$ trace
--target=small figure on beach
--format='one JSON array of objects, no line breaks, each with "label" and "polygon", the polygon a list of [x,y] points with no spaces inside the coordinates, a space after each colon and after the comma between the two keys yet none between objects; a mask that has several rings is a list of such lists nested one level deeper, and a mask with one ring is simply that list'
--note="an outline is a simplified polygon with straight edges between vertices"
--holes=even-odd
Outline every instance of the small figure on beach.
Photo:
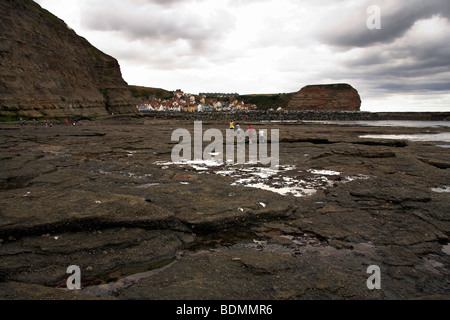
[{"label": "small figure on beach", "polygon": [[238,125],[237,123],[236,128],[235,134],[237,138],[237,142],[240,144],[241,144],[245,142],[245,135],[243,131],[244,130],[241,130],[239,123]]},{"label": "small figure on beach", "polygon": [[259,142],[263,144],[265,143],[265,134],[264,130],[259,130]]},{"label": "small figure on beach", "polygon": [[23,120],[21,116],[17,125],[18,127],[22,127],[22,126],[26,125],[26,120]]},{"label": "small figure on beach", "polygon": [[233,130],[235,129],[234,125],[234,121],[232,119],[229,126],[229,127],[232,131]]},{"label": "small figure on beach", "polygon": [[248,129],[248,132],[249,144],[252,144],[253,143],[254,129],[251,125],[250,125]]}]

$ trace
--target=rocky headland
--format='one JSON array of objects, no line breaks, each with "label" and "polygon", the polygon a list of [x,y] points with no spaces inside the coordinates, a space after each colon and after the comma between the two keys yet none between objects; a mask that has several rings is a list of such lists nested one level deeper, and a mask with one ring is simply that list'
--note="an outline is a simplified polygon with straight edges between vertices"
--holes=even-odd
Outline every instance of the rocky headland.
[{"label": "rocky headland", "polygon": [[286,108],[288,110],[305,110],[328,111],[359,111],[361,106],[361,99],[357,90],[348,84],[326,84],[322,85],[309,85],[303,88],[297,93],[292,96]]},{"label": "rocky headland", "polygon": [[119,113],[135,113],[135,102],[127,83],[123,80],[117,60],[94,47],[85,39],[80,37],[61,20],[31,0],[1,0],[0,5],[0,116],[7,117],[15,116],[33,118],[62,118],[70,116],[87,117]]}]

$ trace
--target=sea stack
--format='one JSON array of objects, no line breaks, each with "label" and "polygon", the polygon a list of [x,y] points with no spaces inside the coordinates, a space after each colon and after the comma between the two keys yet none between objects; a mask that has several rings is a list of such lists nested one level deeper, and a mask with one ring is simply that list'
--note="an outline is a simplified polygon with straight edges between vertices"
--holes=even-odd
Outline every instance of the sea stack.
[{"label": "sea stack", "polygon": [[348,84],[327,84],[323,85],[310,85],[303,88],[297,93],[293,95],[287,107],[287,110],[298,110],[331,111],[360,111],[361,103],[361,99],[358,91]]}]

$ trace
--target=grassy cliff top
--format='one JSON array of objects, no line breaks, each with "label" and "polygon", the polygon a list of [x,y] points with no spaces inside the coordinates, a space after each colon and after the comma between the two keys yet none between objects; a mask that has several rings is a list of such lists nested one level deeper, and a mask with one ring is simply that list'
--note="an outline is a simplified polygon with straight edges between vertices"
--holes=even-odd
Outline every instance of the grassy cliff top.
[{"label": "grassy cliff top", "polygon": [[136,98],[149,99],[149,97],[155,97],[161,99],[169,99],[174,97],[174,95],[172,92],[162,89],[158,88],[154,88],[139,86],[129,85],[132,95]]},{"label": "grassy cliff top", "polygon": [[241,95],[237,98],[245,103],[254,104],[261,110],[266,110],[271,108],[275,109],[279,107],[286,108],[294,93],[280,93],[276,94],[263,94]]}]

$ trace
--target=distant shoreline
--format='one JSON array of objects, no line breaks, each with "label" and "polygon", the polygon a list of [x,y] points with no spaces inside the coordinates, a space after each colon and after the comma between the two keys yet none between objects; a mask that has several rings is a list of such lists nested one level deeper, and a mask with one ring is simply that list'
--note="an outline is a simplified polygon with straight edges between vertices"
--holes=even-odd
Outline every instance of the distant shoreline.
[{"label": "distant shoreline", "polygon": [[336,111],[294,111],[290,110],[276,111],[259,111],[235,112],[212,112],[198,113],[176,112],[160,112],[156,111],[144,112],[132,116],[135,117],[152,118],[161,119],[188,120],[214,120],[231,119],[240,121],[245,120],[266,120],[264,121],[279,120],[289,121],[298,120],[333,120],[356,121],[373,121],[394,120],[439,121],[450,121],[450,112],[366,112]]}]

